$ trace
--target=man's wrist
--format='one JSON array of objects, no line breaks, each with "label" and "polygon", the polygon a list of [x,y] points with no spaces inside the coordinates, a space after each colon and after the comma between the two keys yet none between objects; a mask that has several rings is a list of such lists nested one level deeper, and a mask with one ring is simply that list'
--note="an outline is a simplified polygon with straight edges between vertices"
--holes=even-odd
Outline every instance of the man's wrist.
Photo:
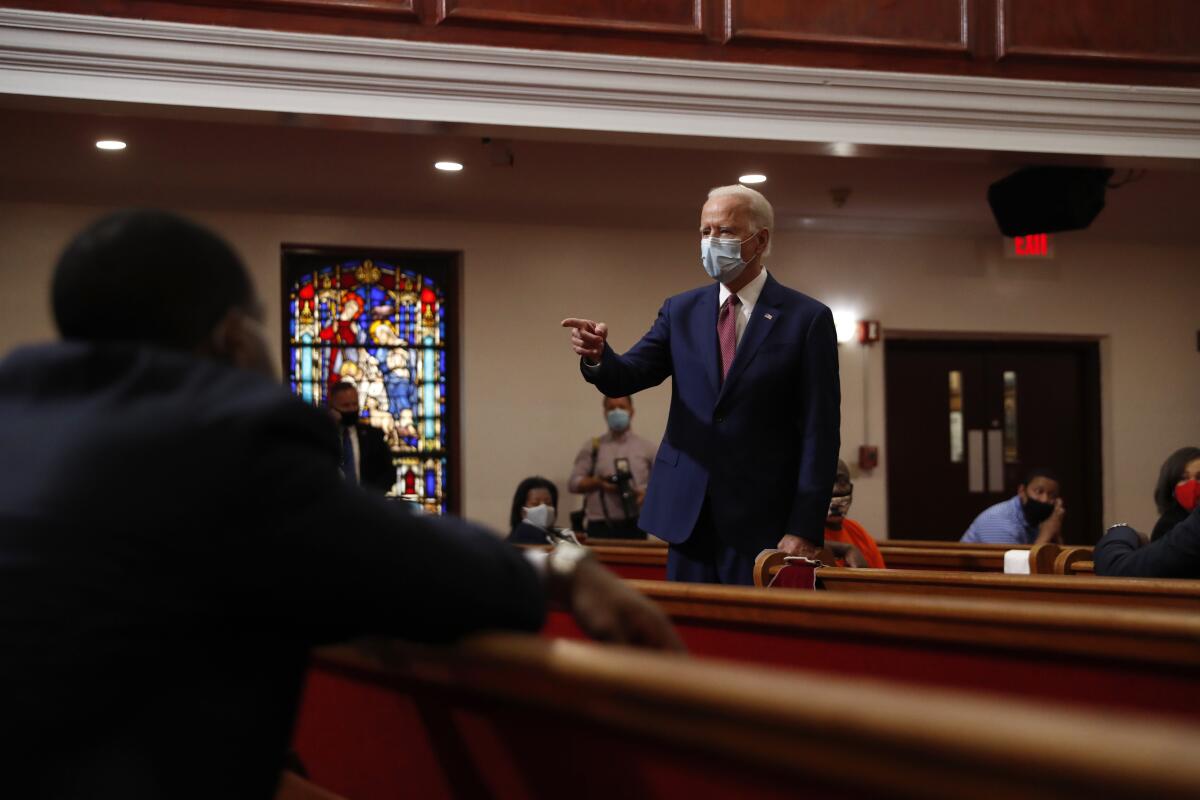
[{"label": "man's wrist", "polygon": [[594,560],[592,553],[585,547],[564,541],[557,544],[547,557],[546,566],[547,592],[550,599],[566,607],[570,606],[571,588],[578,572],[588,562]]}]

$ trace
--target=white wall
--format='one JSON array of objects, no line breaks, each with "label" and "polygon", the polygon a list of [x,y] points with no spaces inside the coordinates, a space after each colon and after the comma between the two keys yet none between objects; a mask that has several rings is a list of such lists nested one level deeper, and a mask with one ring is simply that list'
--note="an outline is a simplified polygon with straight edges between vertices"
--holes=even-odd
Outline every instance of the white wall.
[{"label": "white wall", "polygon": [[[279,331],[279,253],[282,242],[449,249],[464,251],[463,414],[465,513],[496,526],[504,525],[514,483],[528,474],[542,473],[564,488],[573,456],[585,439],[603,430],[599,395],[581,379],[559,322],[565,316],[588,316],[610,323],[612,344],[619,350],[631,345],[649,326],[663,297],[702,283],[694,232],[526,226],[416,219],[388,220],[197,211],[194,217],[219,229],[247,259],[269,310],[268,331]],[[1150,495],[1160,462],[1176,446],[1200,443],[1200,355],[1196,351],[1198,293],[1193,285],[1200,248],[1098,241],[1080,233],[1059,237],[1054,262],[1023,263],[1001,260],[997,240],[839,237],[782,232],[777,237],[770,269],[785,283],[837,307],[849,307],[889,328],[906,330],[1090,335],[1102,337],[1105,517],[1149,527],[1155,517]],[[46,291],[49,269],[66,239],[103,209],[65,206],[0,204],[0,350],[53,336]],[[862,348],[843,345],[843,456],[852,463],[863,440]],[[854,516],[879,538],[886,536],[886,450],[881,469],[857,477]],[[635,430],[656,440],[666,423],[668,384],[637,397]],[[868,354],[870,443],[883,445],[882,348]]]}]

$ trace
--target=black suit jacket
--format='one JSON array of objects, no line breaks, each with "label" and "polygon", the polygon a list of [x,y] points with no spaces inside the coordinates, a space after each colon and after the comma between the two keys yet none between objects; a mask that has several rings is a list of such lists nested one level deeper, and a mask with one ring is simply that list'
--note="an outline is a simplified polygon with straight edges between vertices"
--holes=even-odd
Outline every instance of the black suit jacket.
[{"label": "black suit jacket", "polygon": [[1190,513],[1173,500],[1172,501],[1169,508],[1160,516],[1153,529],[1151,536],[1151,542],[1156,541],[1160,539],[1178,524],[1186,519]]},{"label": "black suit jacket", "polygon": [[544,529],[524,521],[512,528],[506,541],[511,544],[545,545],[549,543],[548,532]]},{"label": "black suit jacket", "polygon": [[1094,548],[1095,574],[1109,576],[1179,578],[1200,578],[1200,509],[1196,509],[1159,539],[1145,546],[1139,547],[1140,542],[1136,532],[1125,526],[1114,528],[1107,533]]},{"label": "black suit jacket", "polygon": [[536,630],[544,619],[543,592],[537,574],[512,547],[464,522],[410,514],[339,480],[339,442],[326,413],[306,406],[265,378],[206,361],[151,349],[66,343],[19,350],[0,364],[0,706],[0,782],[13,797],[271,797],[289,736],[310,646],[373,632],[426,641],[446,641],[476,629],[498,627]]},{"label": "black suit jacket", "polygon": [[359,423],[355,425],[359,444],[359,455],[360,483],[363,487],[378,491],[386,494],[396,482],[396,472],[390,449],[387,445],[382,431],[366,423]]}]

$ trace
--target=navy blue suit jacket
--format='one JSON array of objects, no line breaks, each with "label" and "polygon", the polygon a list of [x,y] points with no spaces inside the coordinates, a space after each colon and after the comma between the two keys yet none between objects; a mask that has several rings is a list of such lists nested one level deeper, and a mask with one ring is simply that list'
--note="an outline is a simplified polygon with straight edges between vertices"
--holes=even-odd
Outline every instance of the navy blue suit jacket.
[{"label": "navy blue suit jacket", "polygon": [[725,542],[750,556],[776,545],[783,534],[796,534],[820,546],[839,453],[840,391],[835,331],[831,311],[816,300],[783,286],[768,274],[726,380],[720,381],[717,333],[719,286],[715,284],[671,297],[663,305],[651,330],[628,352],[619,356],[606,345],[599,367],[581,366],[584,376],[608,396],[626,396],[673,378],[668,426],[657,456],[640,519],[641,528],[673,544],[689,539],[707,494],[718,534]]}]

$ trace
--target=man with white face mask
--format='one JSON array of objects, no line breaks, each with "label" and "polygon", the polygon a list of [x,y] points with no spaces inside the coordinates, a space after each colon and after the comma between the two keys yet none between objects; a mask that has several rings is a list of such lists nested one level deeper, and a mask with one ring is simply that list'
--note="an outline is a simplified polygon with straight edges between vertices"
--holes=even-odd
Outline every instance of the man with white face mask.
[{"label": "man with white face mask", "polygon": [[818,301],[781,285],[764,268],[774,226],[772,207],[761,194],[741,185],[713,188],[702,210],[699,229],[701,266],[715,283],[668,298],[650,331],[623,356],[608,347],[606,324],[586,319],[565,319],[584,377],[608,397],[630,395],[673,378],[670,415],[639,522],[642,529],[671,543],[667,576],[673,580],[751,584],[754,558],[763,549],[778,548],[794,555],[814,555],[821,546],[839,447],[840,397],[835,331],[831,311]]},{"label": "man with white face mask", "polygon": [[592,538],[646,538],[645,533],[638,528],[637,520],[656,454],[656,445],[634,433],[631,428],[634,411],[631,397],[604,397],[603,408],[608,430],[602,435],[587,440],[577,453],[569,484],[570,492],[584,495],[584,511],[588,536]]}]

